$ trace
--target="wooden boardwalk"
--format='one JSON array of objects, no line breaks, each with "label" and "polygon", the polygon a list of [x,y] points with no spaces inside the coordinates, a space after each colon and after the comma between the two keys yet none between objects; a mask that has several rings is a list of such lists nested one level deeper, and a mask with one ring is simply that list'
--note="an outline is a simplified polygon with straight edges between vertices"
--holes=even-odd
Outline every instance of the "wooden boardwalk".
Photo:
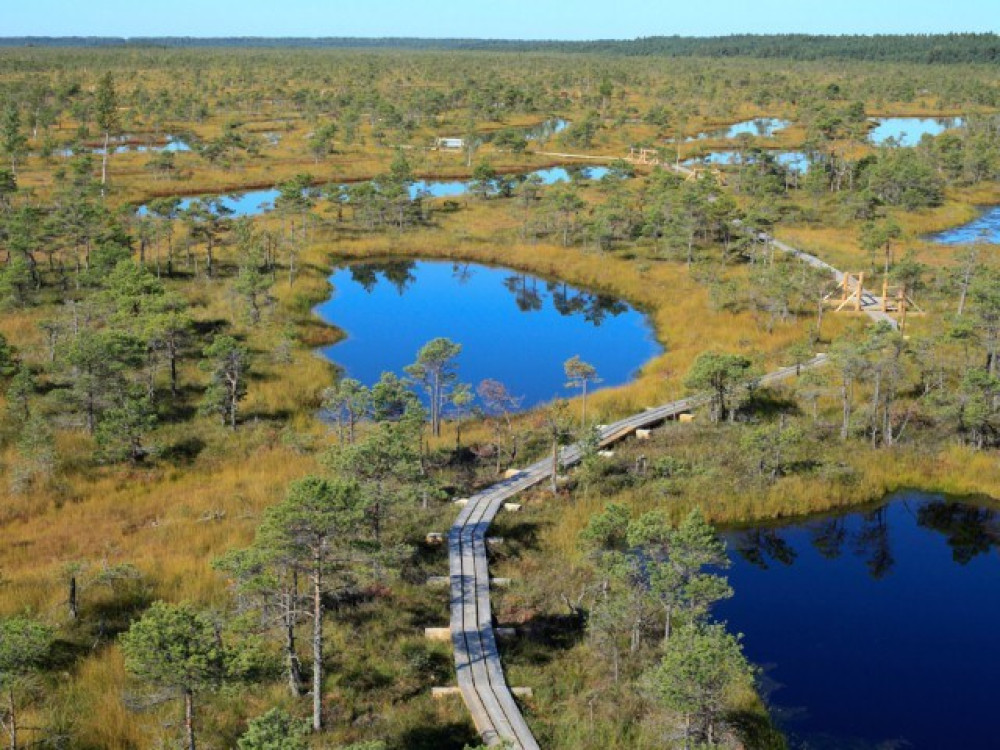
[{"label": "wooden boardwalk", "polygon": [[[479,733],[487,745],[506,744],[514,750],[538,750],[539,746],[518,707],[504,677],[492,617],[486,533],[499,510],[516,495],[549,479],[552,472],[551,459],[546,458],[469,499],[449,533],[451,616],[450,626],[459,687]],[[700,395],[678,400],[631,416],[600,429],[599,446],[605,447],[641,430],[708,403],[710,396]],[[845,274],[819,258],[737,222],[737,227],[811,266],[827,271],[842,284]],[[803,371],[828,363],[827,355],[819,355],[800,367],[785,367],[760,378],[747,385],[761,385],[790,378]],[[874,322],[884,322],[898,329],[898,323],[879,308],[878,300],[872,294],[862,294],[862,309]],[[581,461],[583,448],[579,442],[560,451],[560,465],[567,468]],[[547,153],[552,156],[611,161],[611,157],[588,157],[583,155]],[[682,165],[664,164],[668,168],[687,177],[693,172]]]},{"label": "wooden boardwalk", "polygon": [[[738,219],[732,223],[739,229],[759,240],[770,243],[774,248],[794,257],[810,266],[829,272],[839,284],[843,284],[845,277],[845,273],[817,257],[779,240],[768,234],[747,226]],[[900,329],[897,321],[881,309],[881,300],[869,292],[862,290],[861,301],[861,309],[869,318],[878,323],[885,323],[895,329]],[[661,166],[685,177],[697,176],[694,170],[679,164],[662,163]]]},{"label": "wooden boardwalk", "polygon": [[[764,234],[762,238],[769,242],[777,249],[796,258],[810,266],[829,272],[839,284],[844,284],[845,274],[828,263],[812,255],[791,246],[768,235]],[[861,311],[875,322],[886,323],[894,329],[899,329],[899,324],[895,319],[881,309],[881,299],[862,289],[861,300]],[[853,288],[856,292],[856,281]]]},{"label": "wooden boardwalk", "polygon": [[[499,510],[516,495],[549,479],[552,472],[552,459],[546,458],[470,498],[450,530],[448,540],[449,550],[451,613],[450,627],[455,659],[458,685],[480,735],[487,745],[507,744],[515,750],[538,750],[539,746],[519,709],[505,680],[494,629],[490,598],[490,578],[487,554],[486,533]],[[711,398],[706,395],[697,395],[647,410],[600,428],[599,444],[604,447],[633,434],[636,430],[653,426],[707,403]],[[790,378],[802,371],[823,365],[828,361],[827,355],[819,355],[800,367],[786,367],[752,381],[748,386],[761,385]],[[561,449],[560,463],[564,468],[579,463],[583,454],[583,446],[579,443]]]}]

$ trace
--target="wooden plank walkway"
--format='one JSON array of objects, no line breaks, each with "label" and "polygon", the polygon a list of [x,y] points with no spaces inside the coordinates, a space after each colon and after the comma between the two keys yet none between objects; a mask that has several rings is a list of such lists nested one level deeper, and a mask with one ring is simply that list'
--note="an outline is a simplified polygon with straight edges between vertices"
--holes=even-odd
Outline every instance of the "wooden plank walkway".
[{"label": "wooden plank walkway", "polygon": [[[450,530],[448,538],[449,552],[451,611],[450,627],[455,659],[458,685],[478,731],[486,745],[506,743],[515,750],[539,750],[539,746],[518,707],[504,677],[492,617],[486,535],[490,525],[502,506],[516,495],[549,479],[552,472],[552,459],[547,458],[529,466],[514,476],[490,487],[470,498]],[[707,403],[711,397],[707,395],[696,395],[641,412],[601,428],[599,438],[600,446],[605,447],[633,434],[636,430],[653,426]],[[802,371],[821,366],[828,361],[827,355],[819,355],[802,365],[783,368],[750,382],[747,386],[762,385],[790,378]],[[581,460],[584,450],[582,444],[577,443],[560,450],[561,467],[573,466]]]},{"label": "wooden plank walkway", "polygon": [[[803,262],[812,267],[826,271],[832,275],[839,284],[843,284],[845,273],[817,257],[777,239],[766,232],[760,232],[753,228],[746,226],[741,220],[734,220],[733,224],[739,229],[762,241],[768,242],[775,248]],[[880,300],[869,292],[862,291],[862,310],[869,318],[878,323],[885,323],[898,331],[899,325],[897,321],[881,309]],[[690,176],[694,172],[682,165],[674,165],[664,164],[665,167],[683,176]]]},{"label": "wooden plank walkway", "polygon": [[[530,466],[511,478],[494,485],[469,499],[449,533],[451,616],[450,626],[459,687],[479,733],[487,745],[507,744],[514,750],[539,750],[538,745],[516,703],[504,677],[492,620],[486,534],[498,511],[514,496],[549,479],[552,472],[551,459],[547,458]],[[600,429],[599,446],[606,447],[644,428],[655,425],[709,402],[710,396],[700,395],[678,400],[634,415]],[[737,222],[738,227],[809,265],[828,271],[842,284],[845,274],[817,257]],[[829,361],[827,355],[819,355],[799,367],[786,367],[766,375],[747,385],[761,385],[790,378],[803,371],[824,365]],[[878,308],[878,300],[872,294],[862,294],[862,310],[874,321],[887,323],[898,330],[898,322]],[[568,467],[580,462],[584,447],[578,443],[560,450],[560,465]],[[608,161],[612,158],[546,152],[552,156]],[[685,176],[693,173],[684,166],[665,164],[667,168]]]},{"label": "wooden plank walkway", "polygon": [[[762,238],[768,241],[777,249],[798,259],[806,264],[829,272],[840,285],[844,282],[845,274],[828,263],[810,254],[793,247],[764,233]],[[861,308],[864,313],[875,322],[886,323],[894,329],[898,329],[899,325],[897,321],[881,309],[881,303],[879,298],[869,292],[862,290],[861,301]]]}]

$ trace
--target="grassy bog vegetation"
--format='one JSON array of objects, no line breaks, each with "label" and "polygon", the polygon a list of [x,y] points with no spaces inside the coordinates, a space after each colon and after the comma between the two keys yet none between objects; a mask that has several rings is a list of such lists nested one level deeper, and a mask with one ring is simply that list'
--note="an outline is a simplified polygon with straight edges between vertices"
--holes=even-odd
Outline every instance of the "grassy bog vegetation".
[{"label": "grassy bog vegetation", "polygon": [[[425,583],[447,572],[446,552],[425,539],[453,522],[452,501],[549,452],[552,441],[588,440],[591,427],[710,386],[727,399],[716,424],[708,410],[603,456],[594,452],[551,493],[529,494],[523,516],[502,520],[493,573],[517,582],[495,596],[498,621],[522,626],[523,637],[503,650],[511,683],[536,688],[525,712],[543,747],[780,746],[737,643],[711,620],[711,603],[728,595],[724,578],[704,574],[721,556],[707,523],[793,515],[869,501],[901,486],[997,496],[999,274],[989,243],[952,249],[924,240],[926,233],[964,222],[996,197],[1000,170],[1000,89],[975,40],[951,39],[943,49],[957,62],[967,40],[975,64],[918,65],[910,52],[877,64],[846,53],[818,64],[766,45],[734,58],[618,54],[617,50],[185,48],[6,48],[0,61],[0,335],[0,680],[8,697],[0,713],[12,744],[78,748],[137,748],[199,743],[207,747],[460,748],[480,742],[461,703],[431,700],[430,688],[455,681],[449,648],[423,639],[423,629],[447,623],[448,598]],[[580,400],[521,414],[504,389],[454,381],[448,347],[418,359],[409,379],[352,384],[314,351],[344,334],[313,317],[334,262],[415,259],[472,261],[521,270],[627,300],[647,313],[664,350],[626,386],[589,393],[584,425]],[[869,326],[865,317],[832,313],[823,299],[840,295],[830,277],[783,255],[749,225],[853,272],[864,272],[878,295],[884,280],[909,301],[903,332]],[[908,148],[874,145],[866,138],[874,115],[956,115],[967,123]],[[745,388],[744,380],[822,351],[832,362],[781,387]],[[224,193],[276,187],[272,210],[235,219],[215,199]],[[739,154],[733,163],[694,179],[665,167],[724,147]],[[525,174],[554,165],[606,165],[607,176],[545,185]],[[792,123],[772,136],[696,137],[733,123],[767,116]],[[437,199],[412,188],[421,178],[467,179],[465,194]],[[433,382],[441,434],[429,429],[422,386]],[[782,166],[780,149],[806,153],[806,172]],[[661,166],[628,163],[630,148],[653,151]],[[535,128],[556,117],[568,122],[559,133]],[[162,654],[174,654],[185,669],[163,668]],[[640,548],[658,574],[635,567]],[[460,149],[437,148],[442,137],[461,138]]]}]

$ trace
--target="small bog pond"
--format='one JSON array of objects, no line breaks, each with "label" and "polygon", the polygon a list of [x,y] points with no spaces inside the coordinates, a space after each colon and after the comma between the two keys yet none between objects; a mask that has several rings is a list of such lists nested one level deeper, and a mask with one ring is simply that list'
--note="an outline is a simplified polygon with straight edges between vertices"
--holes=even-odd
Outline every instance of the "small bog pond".
[{"label": "small bog pond", "polygon": [[912,491],[893,495],[878,509],[822,517],[780,526],[767,526],[726,533],[733,565],[729,575],[736,596],[716,609],[719,617],[728,621],[731,629],[746,634],[746,654],[763,669],[763,686],[774,715],[797,750],[996,748],[995,705],[1000,683],[1000,594],[1000,514],[994,509]]},{"label": "small bog pond", "polygon": [[[162,152],[188,152],[192,150],[190,145],[185,141],[168,135],[166,144],[157,144],[153,145],[131,142],[110,146],[112,155],[132,152],[137,153]],[[90,148],[86,147],[78,149],[68,148],[62,149],[57,152],[60,156],[72,156],[76,153],[91,153],[100,155],[104,153],[104,146]]]},{"label": "small bog pond", "polygon": [[498,134],[507,131],[511,131],[521,134],[526,141],[537,141],[544,142],[567,129],[571,122],[561,117],[551,117],[533,125],[504,127],[479,133],[477,137],[486,142],[492,142]]},{"label": "small bog pond", "polygon": [[604,387],[627,383],[644,363],[661,351],[645,315],[620,300],[502,268],[434,261],[398,261],[378,264],[353,264],[340,268],[330,277],[335,291],[330,300],[315,308],[320,318],[346,331],[347,339],[322,350],[323,355],[345,369],[348,375],[370,385],[378,380],[384,370],[402,374],[404,367],[414,361],[417,351],[432,338],[445,337],[461,344],[459,379],[476,387],[484,378],[501,381],[512,395],[521,397],[525,408],[559,397],[577,394],[565,387],[564,361],[576,354],[596,367]]},{"label": "small bog pond", "polygon": [[951,245],[971,244],[983,241],[996,244],[1000,243],[1000,205],[986,210],[978,217],[967,224],[935,234],[929,235],[929,239],[940,244]]},{"label": "small bog pond", "polygon": [[546,120],[538,125],[532,126],[525,130],[525,136],[528,141],[535,140],[545,141],[567,129],[570,124],[568,120],[558,117],[554,117]]},{"label": "small bog pond", "polygon": [[732,139],[744,134],[757,137],[771,137],[777,132],[790,126],[790,121],[773,118],[760,118],[736,123],[726,127],[700,133],[685,140],[690,141],[710,139]]},{"label": "small bog pond", "polygon": [[[202,196],[206,197],[219,197],[222,205],[232,217],[254,216],[262,214],[273,208],[274,202],[281,193],[275,188],[266,189],[246,191],[218,196]],[[520,174],[518,178],[536,176],[546,185],[575,180],[596,180],[602,178],[609,173],[608,167],[553,167]],[[436,198],[447,198],[460,197],[469,193],[472,180],[420,180],[411,184],[410,191],[411,199],[421,194]],[[195,198],[186,198],[181,201],[180,209],[185,211],[192,203]],[[145,215],[148,209],[144,204],[137,209],[138,215]]]},{"label": "small bog pond", "polygon": [[[752,163],[757,157],[752,153],[742,155],[737,151],[713,151],[700,157],[689,159],[683,163],[687,166],[694,166],[699,164],[721,166],[732,166],[740,164],[741,158],[745,159],[747,163]],[[767,155],[773,157],[776,163],[795,173],[804,174],[808,169],[811,159],[805,152],[785,151],[767,151]]]},{"label": "small bog pond", "polygon": [[[575,180],[594,180],[603,178],[610,171],[605,167],[554,167],[535,171],[517,176],[521,178],[529,175],[538,177],[544,185],[548,185]],[[420,180],[410,186],[411,198],[423,194],[437,198],[460,197],[470,192],[471,180],[435,181]]]},{"label": "small bog pond", "polygon": [[876,145],[885,144],[891,137],[899,146],[910,147],[917,145],[924,135],[936,136],[949,129],[961,126],[965,121],[961,118],[893,117],[888,118],[871,118],[876,125],[869,133],[869,139]]}]

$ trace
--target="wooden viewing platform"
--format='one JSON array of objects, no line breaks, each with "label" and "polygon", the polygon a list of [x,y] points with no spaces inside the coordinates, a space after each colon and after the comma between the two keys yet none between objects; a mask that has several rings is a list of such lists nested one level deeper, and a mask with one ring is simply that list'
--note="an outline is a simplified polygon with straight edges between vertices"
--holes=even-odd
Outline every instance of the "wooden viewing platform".
[{"label": "wooden viewing platform", "polygon": [[[486,534],[495,516],[512,497],[549,479],[553,469],[551,458],[546,458],[469,498],[448,534],[451,607],[450,635],[454,650],[458,685],[480,735],[487,745],[506,743],[515,750],[539,750],[539,746],[525,720],[504,677],[492,616]],[[599,443],[602,448],[633,434],[638,430],[651,427],[707,403],[711,396],[697,395],[644,411],[599,429]],[[797,372],[820,366],[828,361],[827,355],[818,355],[800,367],[786,367],[749,382],[748,387],[775,382],[795,376]],[[582,444],[577,443],[560,450],[560,465],[567,468],[581,461],[584,450]]]},{"label": "wooden viewing platform", "polygon": [[845,273],[817,257],[789,245],[768,234],[745,226],[742,222],[735,221],[736,226],[760,240],[768,242],[776,249],[797,259],[810,266],[827,272],[833,277],[844,292],[845,300],[852,299],[856,301],[856,311],[864,313],[875,322],[885,323],[898,330],[899,324],[884,308],[881,300],[863,288],[863,278],[855,274]]}]

